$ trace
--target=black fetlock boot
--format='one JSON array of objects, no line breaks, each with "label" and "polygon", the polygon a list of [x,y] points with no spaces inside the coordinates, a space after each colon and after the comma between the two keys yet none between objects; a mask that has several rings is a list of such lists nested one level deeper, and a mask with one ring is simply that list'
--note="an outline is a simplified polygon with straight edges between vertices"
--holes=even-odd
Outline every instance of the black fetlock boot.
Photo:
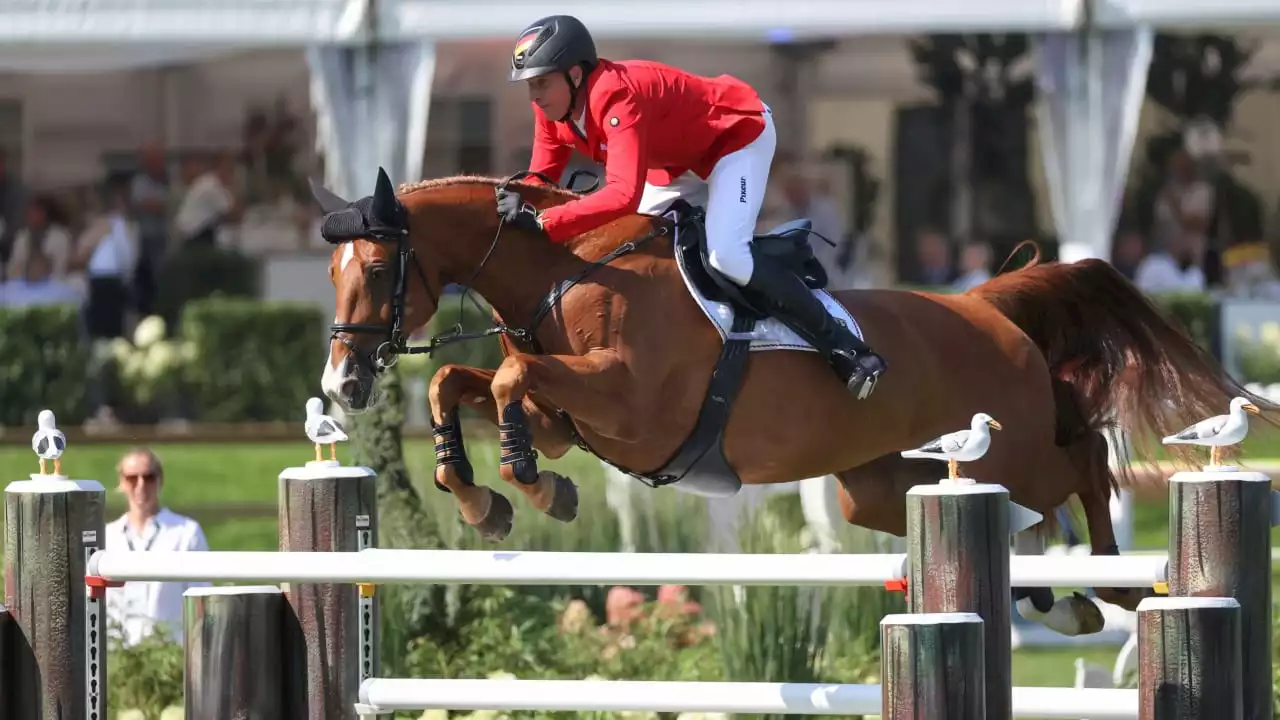
[{"label": "black fetlock boot", "polygon": [[765,305],[770,314],[799,335],[826,356],[829,362],[848,390],[859,399],[865,399],[873,390],[877,380],[887,369],[886,362],[849,329],[830,315],[826,308],[800,277],[765,256],[756,255],[753,273],[747,288],[753,291]]}]

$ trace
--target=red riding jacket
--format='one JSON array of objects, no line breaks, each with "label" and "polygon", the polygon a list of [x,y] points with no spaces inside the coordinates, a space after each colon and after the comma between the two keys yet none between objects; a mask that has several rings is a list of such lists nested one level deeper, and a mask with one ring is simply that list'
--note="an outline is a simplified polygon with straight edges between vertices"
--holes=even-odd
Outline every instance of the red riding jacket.
[{"label": "red riding jacket", "polygon": [[653,61],[601,61],[580,92],[578,109],[585,97],[585,138],[572,123],[552,121],[534,104],[535,124],[533,152],[529,169],[556,179],[566,170],[573,147],[605,168],[605,186],[587,197],[541,212],[543,229],[554,242],[561,242],[637,210],[645,182],[662,187],[689,169],[705,180],[719,159],[748,145],[764,131],[763,103],[752,87],[732,76],[702,77]]}]

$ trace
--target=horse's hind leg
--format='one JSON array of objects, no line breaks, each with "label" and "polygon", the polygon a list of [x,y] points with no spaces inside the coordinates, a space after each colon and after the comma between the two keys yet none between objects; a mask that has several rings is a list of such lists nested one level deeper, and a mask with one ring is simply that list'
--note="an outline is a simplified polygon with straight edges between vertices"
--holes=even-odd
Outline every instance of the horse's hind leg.
[{"label": "horse's hind leg", "polygon": [[[1113,489],[1113,474],[1109,464],[1109,452],[1106,437],[1102,432],[1093,431],[1069,449],[1073,452],[1073,460],[1081,470],[1080,476],[1081,484],[1077,489],[1089,534],[1092,555],[1119,555],[1111,517],[1109,501]],[[1134,612],[1139,602],[1153,592],[1140,588],[1094,588],[1098,598]]]},{"label": "horse's hind leg", "polygon": [[[436,444],[436,460],[435,483],[438,488],[454,495],[464,520],[477,529],[486,540],[501,541],[511,530],[514,512],[510,502],[501,494],[485,486],[474,484],[472,466],[465,453],[458,407],[464,403],[476,409],[496,426],[498,421],[497,407],[489,391],[495,372],[458,365],[445,365],[433,376],[429,393],[431,417]],[[532,445],[549,457],[560,457],[572,446],[572,434],[567,422],[559,417],[542,412],[531,400],[523,403],[531,427]],[[545,509],[548,515],[567,522],[577,516],[576,488],[572,493],[560,493],[556,503]]]},{"label": "horse's hind leg", "polygon": [[[1051,587],[1014,587],[1012,597],[1016,611],[1025,619],[1041,624],[1063,635],[1072,636],[1092,634],[1099,632],[1106,622],[1099,608],[1083,594],[1078,593],[1059,599],[1054,596]],[[1044,555],[1046,535],[1041,524],[1015,534],[1013,542],[1013,553],[1020,556]]]}]

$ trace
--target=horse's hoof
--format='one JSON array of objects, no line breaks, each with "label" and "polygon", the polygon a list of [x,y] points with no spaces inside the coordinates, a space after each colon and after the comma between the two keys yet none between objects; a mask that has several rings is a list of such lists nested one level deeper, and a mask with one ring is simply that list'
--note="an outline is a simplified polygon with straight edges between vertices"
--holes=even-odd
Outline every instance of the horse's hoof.
[{"label": "horse's hoof", "polygon": [[545,513],[552,518],[562,522],[570,522],[577,518],[578,512],[578,494],[575,484],[566,477],[550,471],[544,471],[538,474],[540,482],[544,476],[549,476],[554,479],[555,487],[552,500]]},{"label": "horse's hoof", "polygon": [[1056,600],[1047,612],[1040,612],[1032,602],[1031,597],[1025,597],[1017,601],[1016,608],[1019,614],[1026,619],[1041,624],[1058,633],[1066,636],[1089,635],[1101,631],[1106,622],[1101,610],[1087,597],[1075,591],[1072,596]]},{"label": "horse's hoof", "polygon": [[1105,619],[1100,609],[1091,599],[1079,592],[1073,592],[1072,596],[1058,602],[1067,604],[1070,610],[1070,614],[1075,618],[1078,634],[1083,635],[1093,634],[1101,631],[1105,625]]},{"label": "horse's hoof", "polygon": [[486,541],[499,542],[508,536],[513,526],[514,512],[511,503],[500,493],[490,490],[491,498],[490,508],[484,518],[473,525]]}]

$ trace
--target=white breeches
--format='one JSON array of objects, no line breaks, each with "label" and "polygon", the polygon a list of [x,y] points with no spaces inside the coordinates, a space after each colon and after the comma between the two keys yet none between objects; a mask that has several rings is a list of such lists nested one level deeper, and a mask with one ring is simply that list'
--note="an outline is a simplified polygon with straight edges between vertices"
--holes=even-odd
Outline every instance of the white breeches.
[{"label": "white breeches", "polygon": [[763,201],[776,146],[776,133],[770,111],[766,106],[764,115],[765,127],[760,136],[747,146],[721,158],[705,181],[691,172],[685,173],[666,186],[645,185],[638,212],[659,215],[674,200],[681,198],[706,210],[705,227],[707,237],[709,262],[718,271],[739,285],[746,285],[754,271],[750,245]]}]

